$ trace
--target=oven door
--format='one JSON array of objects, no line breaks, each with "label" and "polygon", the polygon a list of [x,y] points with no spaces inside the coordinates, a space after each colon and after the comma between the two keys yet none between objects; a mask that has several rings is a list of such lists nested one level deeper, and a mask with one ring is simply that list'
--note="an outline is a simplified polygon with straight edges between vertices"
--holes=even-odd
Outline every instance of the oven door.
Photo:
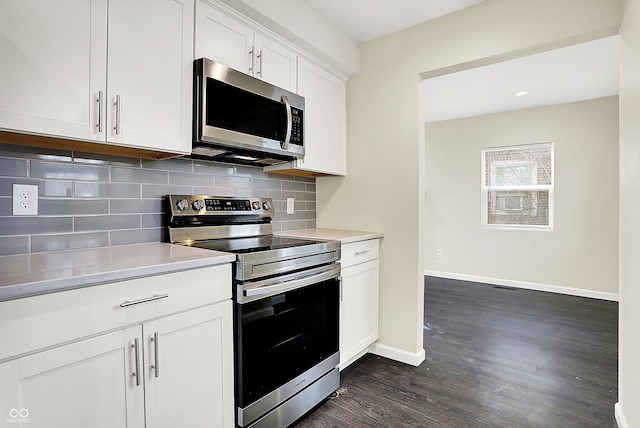
[{"label": "oven door", "polygon": [[298,393],[335,368],[339,361],[339,266],[335,264],[313,270],[312,274],[302,272],[302,278],[283,282],[277,276],[272,285],[263,280],[258,288],[253,284],[238,285],[238,294],[242,293],[251,301],[236,304],[236,404],[238,408],[238,425],[246,426]]}]

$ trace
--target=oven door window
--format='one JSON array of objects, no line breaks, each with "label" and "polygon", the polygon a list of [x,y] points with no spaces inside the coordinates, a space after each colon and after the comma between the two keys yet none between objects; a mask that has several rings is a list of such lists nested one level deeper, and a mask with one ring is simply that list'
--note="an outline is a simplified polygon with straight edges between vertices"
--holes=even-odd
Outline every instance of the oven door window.
[{"label": "oven door window", "polygon": [[236,305],[237,331],[236,367],[237,399],[240,407],[245,407],[338,351],[339,286],[337,278],[317,284],[242,305]]}]

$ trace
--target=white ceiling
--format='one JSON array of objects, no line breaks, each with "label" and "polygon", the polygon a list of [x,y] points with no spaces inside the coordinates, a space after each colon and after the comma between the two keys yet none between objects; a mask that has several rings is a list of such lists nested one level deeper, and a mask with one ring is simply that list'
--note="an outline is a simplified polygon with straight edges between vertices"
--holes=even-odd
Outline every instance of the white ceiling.
[{"label": "white ceiling", "polygon": [[[619,36],[614,36],[586,43],[429,79],[423,82],[425,121],[429,122],[516,110],[604,97],[618,94]],[[365,42],[480,3],[485,0],[302,0],[357,42]],[[515,97],[513,93],[525,89],[530,93],[523,97]]]},{"label": "white ceiling", "polygon": [[365,42],[436,18],[476,4],[485,0],[302,0],[357,42]]},{"label": "white ceiling", "polygon": [[[430,122],[538,107],[618,95],[619,45],[618,35],[499,63],[441,76],[425,80],[421,86],[425,103],[425,121]],[[530,94],[516,98],[515,93],[524,89]]]}]

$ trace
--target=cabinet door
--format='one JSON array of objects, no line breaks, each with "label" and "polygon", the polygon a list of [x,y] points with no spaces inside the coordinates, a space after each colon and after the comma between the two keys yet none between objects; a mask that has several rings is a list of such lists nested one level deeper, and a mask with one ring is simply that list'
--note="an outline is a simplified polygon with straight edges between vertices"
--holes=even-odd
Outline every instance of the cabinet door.
[{"label": "cabinet door", "polygon": [[194,427],[200,426],[223,427],[234,427],[234,420],[232,312],[231,300],[158,320],[143,324],[145,340],[145,376],[147,427],[171,427],[175,426]]},{"label": "cabinet door", "polygon": [[236,20],[203,1],[199,0],[196,4],[195,43],[194,55],[196,59],[204,57],[245,73],[252,74],[252,59],[251,52],[253,44],[254,31],[244,24]]},{"label": "cabinet door", "polygon": [[297,74],[297,55],[286,47],[267,37],[259,33],[256,33],[254,51],[255,58],[256,76],[261,79],[279,87],[286,89],[292,92],[296,92],[297,86],[296,78]]},{"label": "cabinet door", "polygon": [[340,308],[340,369],[343,369],[366,352],[368,346],[377,340],[378,336],[379,281],[379,262],[378,259],[342,269],[341,303]]},{"label": "cabinet door", "polygon": [[[116,428],[144,427],[144,391],[142,383],[138,387],[132,374],[135,370],[135,353],[131,345],[136,337],[140,337],[141,327],[135,327],[87,339],[0,364],[0,412],[3,421],[7,416],[24,422],[21,426],[55,428],[80,428],[93,427]],[[6,424],[12,427],[15,421]],[[138,357],[142,358],[141,348]]]},{"label": "cabinet door", "polygon": [[108,55],[108,83],[107,106],[109,132],[106,139],[110,143],[161,150],[177,153],[191,153],[191,103],[193,64],[193,38],[194,0],[109,0]]},{"label": "cabinet door", "polygon": [[0,116],[0,129],[66,137],[86,140],[99,138],[96,127],[98,110],[96,101],[101,90],[104,94],[106,83],[106,52],[107,0],[72,0],[51,2],[34,0],[2,0],[0,4]]},{"label": "cabinet door", "polygon": [[345,113],[345,82],[314,64],[302,58],[298,58],[298,93],[305,98],[304,138],[305,148],[305,158],[296,164],[299,169],[323,174],[340,175],[346,175]]}]

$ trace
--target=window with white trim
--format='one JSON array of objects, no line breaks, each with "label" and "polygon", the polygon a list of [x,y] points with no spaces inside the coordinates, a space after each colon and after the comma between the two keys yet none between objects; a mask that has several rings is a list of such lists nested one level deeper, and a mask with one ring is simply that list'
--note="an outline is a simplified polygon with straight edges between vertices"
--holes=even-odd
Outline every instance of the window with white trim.
[{"label": "window with white trim", "polygon": [[482,150],[483,174],[482,187],[482,226],[493,228],[542,229],[550,230],[553,226],[553,143],[545,143],[505,147],[487,148]]}]

